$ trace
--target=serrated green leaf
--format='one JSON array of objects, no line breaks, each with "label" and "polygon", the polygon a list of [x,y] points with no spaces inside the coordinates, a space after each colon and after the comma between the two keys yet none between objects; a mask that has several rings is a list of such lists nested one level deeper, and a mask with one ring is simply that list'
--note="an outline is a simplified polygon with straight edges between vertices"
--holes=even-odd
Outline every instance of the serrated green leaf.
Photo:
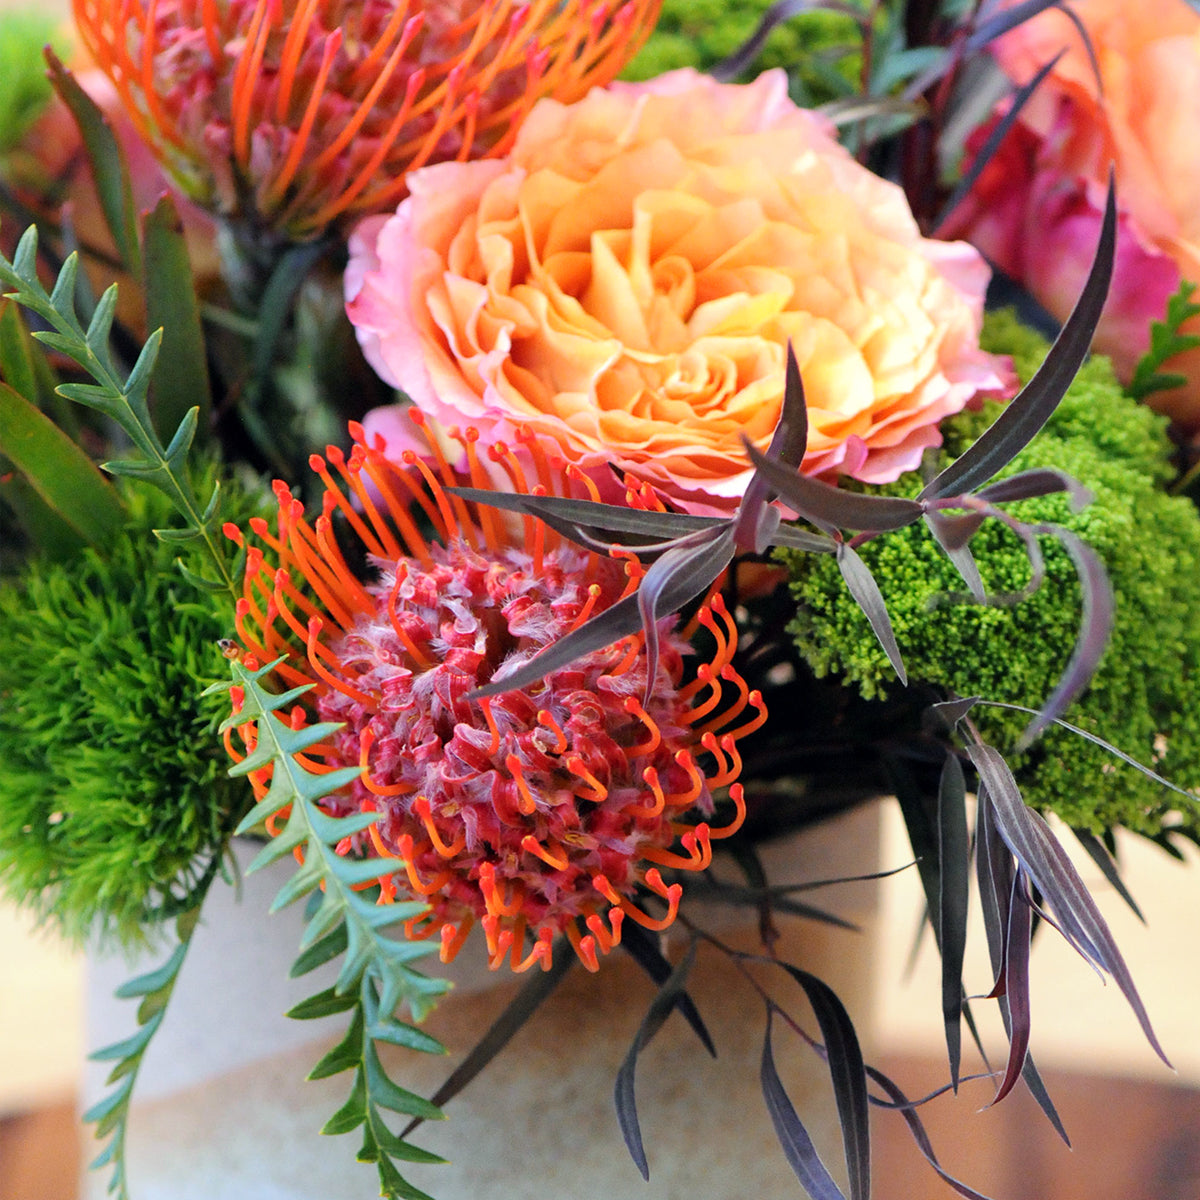
[{"label": "serrated green leaf", "polygon": [[119,142],[107,118],[48,47],[46,54],[52,84],[75,118],[90,161],[101,208],[115,244],[126,266],[136,275],[141,273],[141,254],[136,231],[135,208],[127,163]]},{"label": "serrated green leaf", "polygon": [[199,407],[193,406],[185,411],[165,452],[166,460],[182,469],[195,436],[199,414]]},{"label": "serrated green leaf", "polygon": [[446,1047],[437,1039],[412,1025],[392,1020],[387,1020],[370,1025],[367,1031],[372,1040],[433,1054],[448,1054]]},{"label": "serrated green leaf", "polygon": [[94,1104],[85,1111],[82,1117],[83,1122],[87,1124],[97,1123],[105,1119],[124,1103],[132,1089],[133,1081],[127,1078],[117,1089]]},{"label": "serrated green leaf", "polygon": [[125,1173],[124,1150],[130,1101],[147,1046],[160,1025],[196,928],[203,899],[216,873],[208,876],[197,890],[195,907],[181,914],[174,922],[178,943],[166,964],[131,981],[117,990],[118,998],[144,997],[138,1011],[139,1031],[124,1041],[97,1051],[93,1057],[101,1061],[119,1060],[107,1079],[114,1089],[83,1115],[84,1122],[95,1124],[97,1138],[110,1137],[110,1142],[91,1164],[96,1167],[111,1164],[114,1170],[107,1190],[119,1200],[129,1200]]},{"label": "serrated green leaf", "polygon": [[279,890],[269,906],[269,913],[274,914],[315,889],[322,881],[322,873],[319,866],[311,866],[307,863],[299,867],[290,878]]},{"label": "serrated green leaf", "polygon": [[433,1165],[445,1163],[447,1160],[441,1156],[422,1149],[405,1140],[394,1133],[381,1121],[373,1122],[372,1131],[377,1147],[389,1156],[406,1161]]},{"label": "serrated green leaf", "polygon": [[191,570],[181,561],[177,561],[177,566],[182,577],[193,586],[202,591],[215,594],[226,591],[226,584],[219,580],[212,580]]},{"label": "serrated green leaf", "polygon": [[32,403],[7,384],[0,382],[0,449],[23,475],[46,504],[85,540],[98,548],[109,547],[119,533],[124,517],[124,509],[116,492],[83,451]]},{"label": "serrated green leaf", "polygon": [[285,1015],[292,1019],[303,1020],[317,1019],[345,1012],[358,1006],[358,997],[351,995],[340,994],[331,988],[304,1001],[290,1009]]},{"label": "serrated green leaf", "polygon": [[198,535],[195,530],[183,530],[166,528],[152,530],[157,540],[169,544],[185,545],[195,540]]},{"label": "serrated green leaf", "polygon": [[181,964],[187,948],[182,945],[176,948],[166,963],[153,971],[137,977],[119,986],[114,993],[117,999],[128,999],[152,995],[171,983]]},{"label": "serrated green leaf", "polygon": [[109,345],[109,339],[116,312],[118,288],[115,282],[107,288],[97,304],[87,328],[85,343],[99,361],[111,370],[112,362]]},{"label": "serrated green leaf", "polygon": [[145,260],[144,287],[149,328],[163,328],[164,339],[154,379],[153,404],[156,426],[163,437],[182,422],[194,406],[203,438],[207,433],[211,410],[211,398],[204,338],[194,280],[181,221],[173,200],[165,193],[153,210],[144,217],[143,231]]},{"label": "serrated green leaf", "polygon": [[424,1098],[395,1084],[386,1074],[373,1046],[368,1043],[365,1053],[365,1063],[367,1082],[372,1103],[395,1112],[428,1120],[444,1119],[445,1114],[437,1107]]},{"label": "serrated green leaf", "polygon": [[350,1096],[344,1105],[333,1114],[321,1129],[322,1134],[337,1135],[349,1132],[361,1125],[367,1118],[366,1092],[361,1069],[356,1075],[354,1084]]},{"label": "serrated green leaf", "polygon": [[378,1165],[381,1193],[389,1200],[435,1200],[432,1196],[408,1183],[390,1161],[387,1157],[380,1159]]},{"label": "serrated green leaf", "polygon": [[150,1039],[152,1032],[149,1026],[145,1026],[123,1041],[104,1047],[88,1056],[91,1061],[101,1062],[125,1059],[129,1057],[137,1051],[143,1049]]},{"label": "serrated green leaf", "polygon": [[61,312],[75,316],[74,302],[79,265],[79,257],[77,252],[72,252],[65,260],[50,295],[50,306]]},{"label": "serrated green leaf", "polygon": [[331,933],[322,938],[302,953],[293,964],[288,975],[292,978],[301,977],[343,953],[347,946],[347,936],[344,926],[340,926]]},{"label": "serrated green leaf", "polygon": [[357,1067],[361,1064],[364,1029],[364,1022],[361,1006],[356,1003],[354,1017],[344,1039],[329,1050],[305,1077],[311,1081],[329,1077]]}]

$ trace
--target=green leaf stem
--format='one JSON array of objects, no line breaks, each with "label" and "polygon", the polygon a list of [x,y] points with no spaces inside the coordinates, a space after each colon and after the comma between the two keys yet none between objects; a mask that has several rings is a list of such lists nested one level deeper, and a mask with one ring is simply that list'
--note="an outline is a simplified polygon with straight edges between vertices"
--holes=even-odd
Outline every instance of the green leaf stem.
[{"label": "green leaf stem", "polygon": [[100,1049],[90,1056],[94,1061],[115,1062],[107,1081],[114,1090],[83,1113],[83,1122],[96,1125],[96,1138],[110,1138],[103,1151],[90,1165],[93,1169],[111,1164],[114,1170],[106,1190],[117,1200],[129,1200],[125,1155],[125,1145],[132,1094],[146,1049],[162,1022],[198,922],[203,898],[201,893],[193,907],[176,919],[178,943],[167,961],[158,968],[123,984],[115,993],[118,999],[140,999],[137,1016],[138,1030],[128,1038]]},{"label": "green leaf stem", "polygon": [[376,1163],[382,1194],[392,1200],[428,1200],[426,1194],[405,1181],[393,1161],[441,1162],[391,1131],[382,1110],[428,1119],[442,1118],[441,1109],[390,1080],[375,1047],[383,1042],[429,1053],[446,1052],[436,1040],[394,1015],[402,1003],[419,1023],[450,984],[415,971],[410,964],[437,948],[431,941],[400,941],[384,932],[392,925],[418,917],[428,908],[420,900],[376,905],[373,893],[356,890],[381,875],[380,862],[340,855],[335,848],[379,819],[373,812],[333,818],[320,805],[323,799],[359,776],[358,767],[316,774],[303,767],[303,752],[338,728],[326,722],[295,731],[279,714],[307,689],[299,688],[277,696],[265,691],[260,681],[276,664],[253,671],[234,661],[231,672],[244,697],[241,709],[224,723],[226,730],[252,720],[257,726],[257,747],[230,773],[243,775],[272,764],[271,789],[245,818],[237,832],[246,832],[290,805],[286,823],[249,866],[250,872],[300,850],[302,864],[278,893],[272,906],[274,911],[322,888],[306,929],[292,974],[297,977],[340,957],[340,968],[335,985],[290,1010],[293,1018],[306,1019],[348,1011],[351,1015],[346,1036],[315,1066],[310,1079],[353,1070],[354,1080],[348,1100],[326,1123],[323,1133],[344,1133],[361,1127],[364,1135],[358,1161]]},{"label": "green leaf stem", "polygon": [[163,336],[161,329],[151,334],[126,379],[115,365],[107,342],[116,307],[116,284],[105,290],[86,329],[77,316],[74,297],[79,265],[78,255],[69,255],[52,291],[48,294],[36,275],[37,230],[30,226],[20,240],[12,263],[0,254],[0,278],[11,290],[7,295],[40,316],[51,328],[33,335],[44,344],[75,361],[93,380],[91,384],[65,384],[56,389],[61,396],[96,410],[113,420],[128,436],[136,453],[132,458],[103,464],[110,473],[136,477],[165,493],[185,520],[185,532],[201,542],[217,578],[209,582],[235,599],[241,594],[220,530],[219,490],[203,502],[196,494],[187,470],[188,454],[195,436],[198,410],[189,410],[165,448],[153,424],[146,399]]}]

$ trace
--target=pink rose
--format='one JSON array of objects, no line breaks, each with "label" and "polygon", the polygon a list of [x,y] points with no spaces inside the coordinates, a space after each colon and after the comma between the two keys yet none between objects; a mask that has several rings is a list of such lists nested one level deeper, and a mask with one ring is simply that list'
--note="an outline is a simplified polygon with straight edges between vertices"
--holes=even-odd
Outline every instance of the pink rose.
[{"label": "pink rose", "polygon": [[[1079,35],[1068,18],[1053,8],[1018,27],[995,43],[996,58],[1016,82],[1025,83],[1064,46],[1067,50],[1027,104],[1002,149],[947,230],[970,239],[1001,268],[1023,284],[1059,320],[1069,312],[1094,251],[1109,163],[1114,163],[1122,212],[1113,288],[1095,340],[1096,349],[1111,356],[1119,375],[1127,381],[1149,342],[1149,321],[1163,318],[1167,300],[1182,278],[1200,283],[1200,157],[1195,132],[1195,114],[1200,111],[1200,14],[1180,0],[1072,0],[1072,7],[1087,28],[1100,68],[1102,93]],[[1152,394],[1147,401],[1191,432],[1200,429],[1200,355],[1194,352],[1172,360],[1168,368],[1189,374],[1189,383],[1177,391]]]},{"label": "pink rose", "polygon": [[[366,356],[378,372],[442,425],[475,425],[485,441],[514,441],[523,428],[550,442],[562,457],[603,479],[611,466],[649,483],[683,508],[727,511],[741,496],[750,473],[740,436],[765,449],[780,415],[786,345],[793,342],[804,378],[811,426],[806,472],[843,473],[875,483],[893,479],[939,441],[938,423],[981,393],[1005,389],[1004,367],[977,346],[988,269],[974,249],[921,238],[900,190],[860,167],[835,141],[825,120],[790,103],[783,73],[771,71],[746,87],[724,85],[689,70],[644,83],[597,89],[573,106],[542,100],[531,113],[508,156],[494,161],[438,164],[409,176],[410,195],[392,218],[370,218],[352,237],[346,304]],[[383,409],[368,418],[368,428],[394,439],[402,427]]]}]

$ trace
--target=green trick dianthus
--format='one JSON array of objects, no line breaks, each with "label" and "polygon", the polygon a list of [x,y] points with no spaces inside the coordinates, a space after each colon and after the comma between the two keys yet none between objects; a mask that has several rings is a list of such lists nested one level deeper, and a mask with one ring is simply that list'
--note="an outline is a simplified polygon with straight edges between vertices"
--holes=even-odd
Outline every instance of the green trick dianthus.
[{"label": "green trick dianthus", "polygon": [[[754,33],[773,0],[745,0],[736,4],[726,0],[664,0],[656,28],[642,49],[622,73],[622,78],[641,81],[684,66],[708,71],[739,50]],[[817,10],[796,15],[776,26],[768,36],[749,77],[771,67],[785,67],[791,78],[794,100],[809,107],[841,96],[856,82],[861,62],[861,37],[856,22],[845,14]]]},{"label": "green trick dianthus", "polygon": [[[1086,483],[1096,500],[1076,515],[1060,495],[1010,505],[1012,514],[1027,522],[1055,522],[1077,532],[1100,554],[1111,577],[1117,608],[1113,639],[1089,688],[1072,706],[1065,719],[1107,740],[1182,787],[1200,786],[1200,625],[1195,618],[1195,581],[1200,571],[1200,518],[1190,500],[1169,496],[1162,487],[1172,476],[1164,421],[1124,396],[1105,358],[1086,364],[1045,429],[1002,474],[1038,467],[1055,467]],[[960,694],[1037,707],[1049,696],[1068,660],[1079,628],[1081,594],[1071,561],[1055,540],[1042,537],[1047,574],[1041,590],[1016,603],[982,606],[963,597],[963,582],[921,523],[866,543],[861,552],[883,591],[910,678]],[[1118,824],[1153,836],[1179,798],[1085,740],[1056,727],[1014,762],[1027,801],[1095,832]],[[790,630],[801,653],[819,677],[835,672],[871,699],[899,686],[862,613],[848,597],[836,566],[829,558],[785,552],[798,609]],[[1031,577],[1027,556],[1018,538],[996,521],[988,521],[970,544],[990,596],[1021,592]],[[1020,376],[1026,380],[1046,353],[1046,343],[1005,313],[990,318],[984,333],[988,350],[1012,354]],[[1028,717],[980,706],[975,717],[984,735],[1007,754]],[[943,462],[958,454],[996,417],[995,404],[948,422]],[[914,496],[922,481],[913,473],[879,491]],[[1192,828],[1200,824],[1193,808],[1183,816]]]},{"label": "green trick dianthus", "polygon": [[[229,708],[225,695],[200,696],[206,685],[225,676],[227,667],[218,642],[232,631],[229,597],[201,592],[182,576],[175,561],[181,547],[159,541],[151,531],[174,523],[169,501],[152,489],[126,487],[129,520],[117,541],[102,554],[88,549],[67,563],[30,562],[17,579],[0,587],[0,888],[75,941],[91,934],[135,945],[148,925],[169,914],[219,856],[238,814],[250,799],[245,781],[227,778],[228,761],[215,730]],[[225,509],[233,520],[255,512],[248,498],[226,489]]]}]

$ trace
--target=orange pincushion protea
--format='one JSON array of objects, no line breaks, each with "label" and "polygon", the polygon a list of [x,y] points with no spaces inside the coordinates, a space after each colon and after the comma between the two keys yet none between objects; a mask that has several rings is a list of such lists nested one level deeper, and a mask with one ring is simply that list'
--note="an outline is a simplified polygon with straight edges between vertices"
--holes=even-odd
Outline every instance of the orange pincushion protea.
[{"label": "orange pincushion protea", "polygon": [[393,208],[405,194],[405,172],[430,162],[504,154],[529,108],[544,95],[570,102],[613,78],[653,27],[660,0],[491,0],[92,0],[72,0],[83,44],[110,77],[144,138],[191,197],[209,208],[294,239],[313,236],[337,220]]},{"label": "orange pincushion protea", "polygon": [[[517,666],[632,591],[643,571],[630,556],[603,556],[568,544],[531,517],[513,521],[444,491],[456,478],[431,435],[431,465],[409,450],[390,462],[382,438],[367,446],[360,426],[350,426],[357,443],[348,457],[332,448],[311,462],[326,488],[322,515],[311,524],[286,486],[277,482],[277,528],[255,520],[237,626],[251,667],[283,656],[275,671],[282,686],[314,685],[291,717],[296,728],[331,720],[342,728],[305,755],[323,771],[360,765],[360,779],[323,802],[332,816],[378,811],[378,823],[338,848],[357,857],[379,857],[381,902],[417,896],[430,904],[428,913],[408,927],[410,937],[440,935],[444,962],[454,956],[477,919],[485,931],[490,966],[549,967],[552,937],[564,931],[589,970],[620,938],[625,917],[657,930],[674,921],[682,887],[664,882],[659,867],[701,871],[711,862],[711,840],[734,832],[744,816],[737,741],[765,720],[765,707],[730,665],[737,632],[719,594],[711,593],[697,614],[717,649],[684,684],[685,637],[663,625],[656,675],[647,687],[647,655],[641,633],[546,673],[538,684],[478,700],[468,697],[502,667]],[[566,495],[588,486],[578,471],[550,461],[529,441],[542,489]],[[448,432],[464,449],[474,486],[487,486],[473,430]],[[519,462],[503,443],[488,450],[517,491],[530,492]],[[730,824],[712,829],[713,791],[727,787],[736,812]],[[634,900],[640,888],[661,898],[666,911],[653,917]],[[270,767],[250,775],[261,800],[270,785]],[[350,553],[335,541],[335,522],[358,543]],[[437,539],[423,537],[417,521],[433,526]],[[366,557],[368,579],[349,565]],[[249,723],[240,732],[251,747],[256,733]]]}]

